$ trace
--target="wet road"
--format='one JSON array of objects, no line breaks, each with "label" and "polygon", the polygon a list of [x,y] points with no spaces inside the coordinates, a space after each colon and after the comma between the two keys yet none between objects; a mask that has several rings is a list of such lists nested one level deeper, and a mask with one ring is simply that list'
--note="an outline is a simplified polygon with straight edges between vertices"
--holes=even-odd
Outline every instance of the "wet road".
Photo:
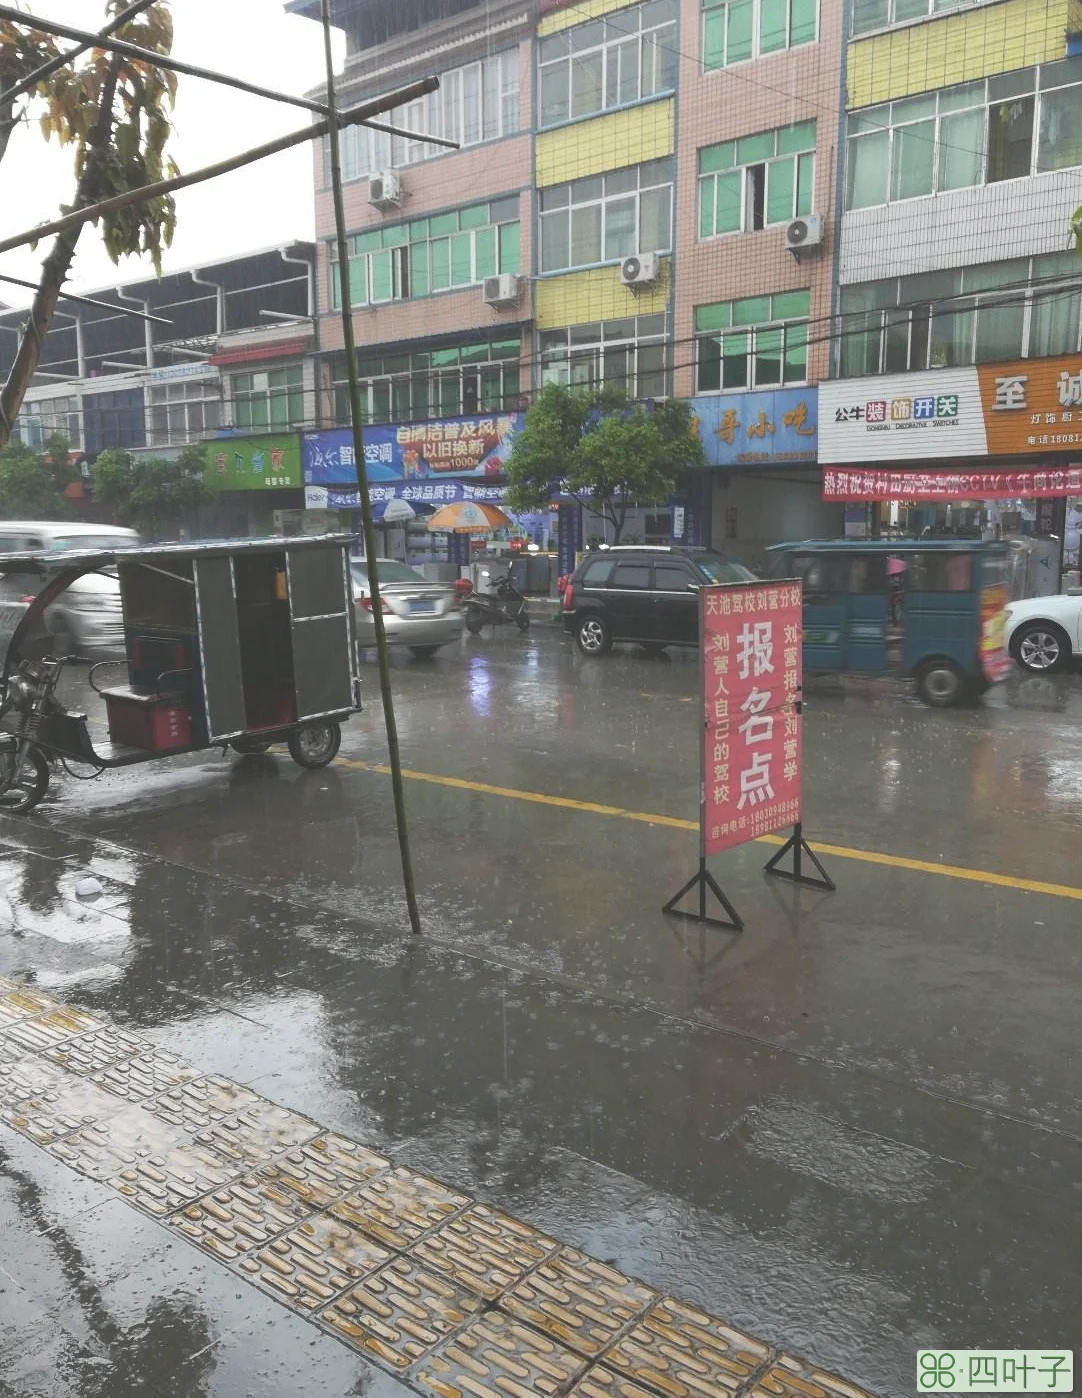
[{"label": "wet road", "polygon": [[[1078,1342],[1082,1114],[1077,1023],[1082,938],[1082,680],[1013,680],[981,709],[932,712],[889,684],[811,688],[806,727],[806,826],[811,839],[888,860],[828,858],[837,893],[787,888],[760,875],[769,847],[755,844],[714,861],[714,871],[747,923],[742,937],[674,931],[657,910],[695,867],[695,665],[619,651],[602,663],[583,662],[556,634],[471,638],[432,664],[394,663],[425,938],[411,944],[405,929],[378,703],[348,728],[341,760],[324,773],[302,773],[286,759],[181,758],[83,784],[64,778],[34,819],[0,819],[0,974],[29,982],[479,1197],[637,1277],[884,1394],[911,1393],[917,1347],[1060,1347]],[[376,1395],[400,1391],[395,1382],[0,1124],[0,1395]],[[105,889],[91,907],[74,898],[74,882],[89,870]]]}]

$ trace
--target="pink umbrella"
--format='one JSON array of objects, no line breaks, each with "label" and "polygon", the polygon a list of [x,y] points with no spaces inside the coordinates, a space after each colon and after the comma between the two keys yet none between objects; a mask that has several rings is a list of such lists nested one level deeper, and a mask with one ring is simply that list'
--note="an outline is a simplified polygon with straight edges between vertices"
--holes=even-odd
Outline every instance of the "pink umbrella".
[{"label": "pink umbrella", "polygon": [[894,557],[888,557],[887,570],[888,575],[895,575],[907,570],[908,566],[907,562],[900,558]]}]

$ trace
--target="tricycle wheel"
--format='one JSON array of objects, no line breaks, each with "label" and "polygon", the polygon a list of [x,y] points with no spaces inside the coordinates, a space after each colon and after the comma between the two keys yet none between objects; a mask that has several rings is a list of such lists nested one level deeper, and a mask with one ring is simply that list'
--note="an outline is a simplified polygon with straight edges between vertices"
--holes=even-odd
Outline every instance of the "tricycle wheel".
[{"label": "tricycle wheel", "polygon": [[11,775],[15,757],[15,748],[0,752],[0,811],[26,813],[33,809],[47,793],[50,777],[49,766],[42,752],[37,747],[31,747],[27,753],[19,776],[13,780]]},{"label": "tricycle wheel", "polygon": [[327,766],[337,754],[341,740],[341,725],[336,721],[327,721],[322,723],[309,724],[290,732],[288,739],[288,749],[291,757],[301,767],[311,769]]},{"label": "tricycle wheel", "polygon": [[272,745],[273,740],[269,738],[256,738],[248,736],[230,740],[229,746],[241,756],[258,755],[266,753]]}]

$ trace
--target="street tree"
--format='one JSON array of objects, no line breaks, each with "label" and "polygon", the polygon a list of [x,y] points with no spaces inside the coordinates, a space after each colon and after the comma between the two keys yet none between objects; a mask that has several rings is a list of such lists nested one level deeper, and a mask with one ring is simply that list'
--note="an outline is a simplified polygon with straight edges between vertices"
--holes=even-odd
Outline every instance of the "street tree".
[{"label": "street tree", "polygon": [[204,482],[205,457],[202,448],[190,446],[175,458],[150,457],[137,459],[124,451],[106,450],[99,455],[92,468],[95,500],[111,506],[121,524],[135,528],[141,534],[154,541],[176,537],[183,526],[193,524],[199,509],[211,496]]},{"label": "street tree", "polygon": [[648,405],[633,401],[621,390],[609,385],[589,392],[549,382],[539,391],[526,414],[523,430],[517,437],[506,469],[510,485],[507,500],[513,510],[541,509],[558,494],[567,494],[606,520],[612,526],[613,542],[619,543],[631,507],[661,504],[670,499],[684,471],[705,465],[705,456],[687,403],[664,399]]},{"label": "street tree", "polygon": [[[2,160],[17,124],[38,116],[42,136],[72,149],[75,186],[72,202],[61,210],[76,209],[177,173],[166,152],[177,77],[150,63],[93,49],[38,83],[22,106],[10,100],[0,110],[0,199],[16,204],[19,191],[4,188]],[[0,393],[0,448],[5,445],[34,373],[85,223],[58,234],[42,264],[41,273],[8,379]],[[99,219],[104,246],[115,263],[123,256],[148,254],[159,272],[162,252],[171,242],[175,224],[174,200],[167,196],[140,202]],[[0,23],[0,91],[23,79],[60,51],[54,38],[3,19]],[[120,38],[165,56],[171,51],[173,33],[169,0],[159,0],[117,31]],[[113,18],[125,8],[126,0],[107,0],[106,14]]]},{"label": "street tree", "polygon": [[40,454],[21,442],[12,442],[0,450],[0,518],[51,520],[66,517],[71,511],[64,491],[76,477],[68,465],[69,445],[64,438],[50,438],[44,452]]}]

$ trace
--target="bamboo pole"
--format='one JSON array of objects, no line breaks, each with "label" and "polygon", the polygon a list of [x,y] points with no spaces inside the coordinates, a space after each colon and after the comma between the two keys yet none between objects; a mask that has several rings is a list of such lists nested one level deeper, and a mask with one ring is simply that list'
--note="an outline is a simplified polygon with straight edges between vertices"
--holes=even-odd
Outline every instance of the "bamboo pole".
[{"label": "bamboo pole", "polygon": [[88,39],[42,64],[6,91],[0,93],[0,109],[8,102],[12,102],[27,93],[55,72],[90,49],[102,46],[101,43],[157,0],[135,0],[93,36],[93,42]]},{"label": "bamboo pole", "polygon": [[388,744],[392,786],[404,890],[412,934],[420,935],[422,931],[413,875],[397,727],[392,696],[390,666],[378,578],[377,543],[364,455],[362,416],[348,270],[349,264],[338,136],[338,120],[331,37],[330,0],[321,0],[326,70],[327,98],[326,106],[331,160],[332,185],[340,278],[340,305],[352,424],[355,465],[361,509],[367,568],[375,630],[381,696]]}]

